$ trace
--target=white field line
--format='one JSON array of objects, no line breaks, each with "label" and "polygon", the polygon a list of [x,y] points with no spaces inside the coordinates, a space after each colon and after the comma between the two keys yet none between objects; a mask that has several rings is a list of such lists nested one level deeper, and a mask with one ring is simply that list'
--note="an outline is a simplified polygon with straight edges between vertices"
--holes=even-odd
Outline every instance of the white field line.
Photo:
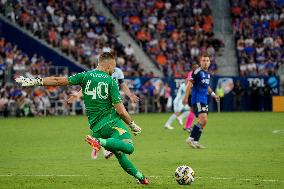
[{"label": "white field line", "polygon": [[24,175],[16,174],[4,174],[0,175],[0,177],[85,177],[90,175],[86,175],[72,174],[57,174],[59,175],[53,174],[22,174]]},{"label": "white field line", "polygon": [[284,134],[284,130],[283,129],[281,130],[273,130],[272,133],[275,134]]},{"label": "white field line", "polygon": [[[16,174],[0,174],[0,177],[86,177],[90,175],[71,174],[57,174],[59,175],[53,174],[22,174],[24,175]],[[239,178],[239,179],[231,177],[197,177],[195,178],[200,179],[223,180],[228,180],[245,181],[252,181],[269,182],[284,182],[284,180],[272,179],[259,179]],[[147,176],[150,178],[174,178],[174,176]]]},{"label": "white field line", "polygon": [[[284,180],[272,179],[258,179],[240,178],[239,179],[231,177],[232,178],[228,177],[195,177],[198,179],[204,179],[219,180],[229,180],[244,181],[253,181],[268,182],[284,182]],[[174,178],[174,176],[148,176],[151,178],[172,178],[170,177]]]}]

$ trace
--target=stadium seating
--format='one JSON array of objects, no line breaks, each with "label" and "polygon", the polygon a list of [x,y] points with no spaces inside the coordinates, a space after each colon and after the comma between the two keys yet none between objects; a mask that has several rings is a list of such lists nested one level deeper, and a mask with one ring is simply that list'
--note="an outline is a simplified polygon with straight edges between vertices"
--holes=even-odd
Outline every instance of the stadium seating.
[{"label": "stadium seating", "polygon": [[279,1],[278,5],[276,1],[266,0],[262,0],[258,1],[254,0],[230,0],[231,5],[232,23],[233,31],[235,35],[237,56],[239,65],[240,75],[243,76],[249,75],[250,76],[264,76],[276,74],[279,67],[283,63],[284,53],[284,46],[283,42],[284,36],[284,10]]},{"label": "stadium seating", "polygon": [[214,37],[213,30],[213,21],[210,7],[209,6],[208,1],[194,0],[174,0],[170,1],[138,0],[104,0],[104,3],[108,6],[112,13],[118,17],[125,28],[141,45],[151,58],[156,61],[166,76],[184,77],[189,69],[191,64],[197,61],[197,56],[204,51],[208,51],[212,57],[212,64],[210,68],[211,74],[217,74],[217,67],[215,60],[216,52],[223,46],[222,42]]},{"label": "stadium seating", "polygon": [[63,1],[23,1],[6,1],[1,7],[1,12],[7,17],[21,26],[25,28],[40,38],[45,40],[52,45],[59,48],[68,55],[73,56],[76,60],[92,69],[95,67],[97,55],[104,51],[115,51],[118,58],[118,62],[126,76],[140,76],[144,75],[148,76],[134,57],[132,47],[125,47],[120,43],[114,27],[110,20],[107,20],[104,16],[97,14],[91,1],[84,0],[84,1],[67,0]]},{"label": "stadium seating", "polygon": [[11,75],[14,77],[25,74],[30,74],[36,76],[47,76],[51,74],[52,74],[53,76],[56,71],[59,75],[63,74],[64,75],[68,74],[68,68],[64,68],[56,67],[52,66],[52,62],[48,62],[41,56],[37,54],[35,54],[31,57],[26,53],[17,47],[17,45],[14,45],[7,41],[3,38],[1,38],[0,41],[0,69],[5,70],[5,69],[11,71]]},{"label": "stadium seating", "polygon": [[[145,80],[140,76],[153,77],[153,74],[146,74],[133,55],[135,53],[131,45],[125,47],[120,43],[113,24],[103,16],[96,13],[92,3],[88,0],[80,1],[71,0],[61,1],[14,1],[0,1],[0,12],[12,21],[18,24],[43,40],[91,68],[95,67],[97,55],[106,51],[113,51],[117,53],[119,64],[126,76],[138,76],[135,80],[127,81],[129,85],[135,88],[135,92],[140,98],[140,104],[132,111],[147,112],[163,112],[171,108],[172,104],[166,101],[174,92],[174,88],[156,78]],[[215,60],[224,46],[222,41],[214,37],[212,16],[208,1],[194,0],[173,0],[169,1],[153,0],[104,0],[105,4],[150,57],[158,64],[165,76],[170,76],[167,81],[172,81],[172,77],[185,77],[190,68],[191,64],[197,62],[198,56],[201,52],[207,51],[211,56],[212,63],[209,70],[212,75],[219,73]],[[231,5],[232,23],[240,72],[240,76],[264,76],[276,74],[278,67],[284,62],[284,8],[273,1],[263,0],[230,0]],[[70,75],[67,69],[61,69],[56,74],[52,73],[52,62],[47,62],[38,53],[30,56],[22,49],[0,38],[0,83],[2,87],[0,93],[0,116],[5,111],[12,115],[70,114],[83,111],[83,105],[81,99],[69,106],[65,102],[67,95],[79,88],[73,87],[64,88],[50,87],[39,87],[35,89],[27,88],[22,89],[11,83],[1,83],[5,76],[4,71],[10,70],[13,78],[23,74],[38,76],[61,75]],[[263,94],[268,87],[256,88],[255,93],[251,92],[254,87],[248,88],[247,95],[256,94],[255,99]],[[261,103],[251,103],[258,107],[250,109],[257,110]],[[270,97],[272,93],[269,88],[266,96]],[[131,103],[126,102],[128,107],[132,107]],[[178,78],[174,87],[178,87]]]},{"label": "stadium seating", "polygon": [[[70,112],[66,110],[74,108],[66,104],[67,94],[74,90],[80,90],[76,87],[61,88],[53,87],[23,88],[22,88],[12,83],[6,82],[1,83],[0,98],[0,112],[5,115],[29,116],[34,115],[59,114],[67,114]],[[23,51],[16,46],[7,41],[3,37],[0,40],[0,71],[6,70],[6,73],[11,73],[12,77],[14,78],[24,74],[27,75],[41,76],[54,75],[54,73],[52,73],[56,67],[52,66],[52,62],[46,62],[43,58],[36,54],[30,57]],[[68,69],[57,69],[56,71],[58,76],[68,75]],[[80,106],[82,111],[82,105],[78,104],[76,106]],[[59,112],[60,108],[65,111]],[[10,80],[7,77],[6,80]]]}]

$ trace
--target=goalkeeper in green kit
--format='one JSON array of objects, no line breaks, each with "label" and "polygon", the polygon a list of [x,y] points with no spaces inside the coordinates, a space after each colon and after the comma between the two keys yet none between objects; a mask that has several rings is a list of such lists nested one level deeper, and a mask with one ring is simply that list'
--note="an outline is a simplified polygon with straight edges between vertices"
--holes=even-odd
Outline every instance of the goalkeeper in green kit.
[{"label": "goalkeeper in green kit", "polygon": [[129,174],[135,177],[140,184],[148,184],[149,182],[147,178],[139,171],[137,169],[127,157],[126,154],[130,154],[133,153],[134,149],[130,134],[122,121],[124,121],[135,135],[141,133],[141,128],[137,125],[134,122],[126,110],[121,100],[117,83],[111,76],[116,66],[116,62],[114,56],[110,53],[104,53],[99,56],[98,65],[96,69],[91,71],[79,73],[69,77],[57,77],[35,78],[26,78],[22,76],[15,79],[17,83],[19,83],[23,86],[56,86],[79,85],[82,87],[83,97],[89,124],[92,131],[92,136],[88,135],[86,136],[85,141],[89,143],[96,152],[100,150],[101,146],[114,153],[122,168]]}]

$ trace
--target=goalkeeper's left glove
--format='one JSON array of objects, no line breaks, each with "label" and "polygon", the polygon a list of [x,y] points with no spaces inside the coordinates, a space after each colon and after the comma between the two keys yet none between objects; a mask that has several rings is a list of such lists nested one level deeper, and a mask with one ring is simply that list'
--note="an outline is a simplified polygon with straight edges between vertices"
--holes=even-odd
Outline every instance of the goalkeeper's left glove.
[{"label": "goalkeeper's left glove", "polygon": [[133,121],[132,120],[130,124],[129,125],[129,126],[134,135],[136,135],[140,134],[142,129]]},{"label": "goalkeeper's left glove", "polygon": [[20,77],[15,79],[15,81],[23,86],[27,87],[28,86],[42,86],[43,84],[43,79],[41,78],[29,78],[21,76]]}]

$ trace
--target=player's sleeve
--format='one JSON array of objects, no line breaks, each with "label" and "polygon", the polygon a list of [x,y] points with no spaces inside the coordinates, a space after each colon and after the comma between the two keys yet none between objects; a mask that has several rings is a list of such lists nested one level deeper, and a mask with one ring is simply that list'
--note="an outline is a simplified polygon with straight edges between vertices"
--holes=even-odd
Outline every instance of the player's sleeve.
[{"label": "player's sleeve", "polygon": [[124,79],[118,79],[118,83],[120,86],[123,82],[124,84]]},{"label": "player's sleeve", "polygon": [[111,82],[110,92],[111,100],[112,104],[117,104],[121,102],[122,102],[120,95],[118,85],[117,83],[113,78]]},{"label": "player's sleeve", "polygon": [[193,71],[190,71],[188,74],[187,78],[186,79],[186,80],[190,80],[192,76]]},{"label": "player's sleeve", "polygon": [[120,86],[124,81],[124,75],[122,70],[118,68],[117,69],[117,79]]},{"label": "player's sleeve", "polygon": [[194,81],[193,82],[197,81],[199,73],[201,69],[199,68],[197,69],[193,72],[192,73],[192,77],[191,75],[190,81]]},{"label": "player's sleeve", "polygon": [[69,76],[68,79],[70,85],[81,85],[83,82],[84,78],[86,74],[86,72],[80,72],[82,73],[78,73],[72,76]]}]

